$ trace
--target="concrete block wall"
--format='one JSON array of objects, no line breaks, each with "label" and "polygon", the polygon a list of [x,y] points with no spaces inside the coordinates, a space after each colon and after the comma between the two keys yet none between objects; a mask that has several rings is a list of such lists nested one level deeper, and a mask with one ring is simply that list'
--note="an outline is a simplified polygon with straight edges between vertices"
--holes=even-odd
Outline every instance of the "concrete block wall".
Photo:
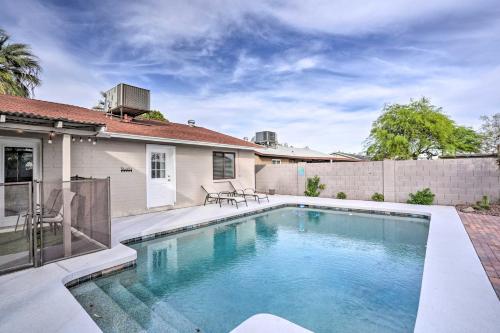
[{"label": "concrete block wall", "polygon": [[[396,161],[388,160],[377,162],[314,163],[310,164],[267,165],[259,167],[256,173],[256,186],[258,190],[265,191],[275,188],[277,194],[303,195],[303,189],[307,178],[317,175],[321,178],[321,183],[326,184],[326,189],[321,193],[321,197],[334,197],[339,191],[346,192],[348,199],[369,200],[375,192],[383,193],[386,201],[397,202],[406,202],[408,195],[424,188],[429,187],[436,196],[435,204],[449,205],[475,203],[485,194],[493,201],[500,201],[500,171],[494,158],[469,158],[462,159],[424,160]],[[302,165],[305,169],[305,177],[298,176],[298,169]]]},{"label": "concrete block wall", "polygon": [[383,193],[382,163],[378,162],[368,162],[364,163],[352,162],[343,162],[341,163],[320,163],[306,164],[306,174],[307,178],[317,175],[321,177],[321,182],[327,186],[320,196],[325,197],[335,197],[338,192],[342,192],[346,193],[348,198],[356,198],[362,200],[369,200],[373,193],[378,192]]},{"label": "concrete block wall", "polygon": [[395,184],[396,198],[396,202],[403,202],[407,200],[408,194],[424,188],[429,187],[435,195],[435,203],[438,204],[450,205],[466,203],[474,203],[479,200],[483,195],[487,195],[491,200],[499,200],[500,196],[500,172],[495,160],[491,158],[454,159],[411,161],[399,161],[395,162],[394,176],[397,180]]},{"label": "concrete block wall", "polygon": [[256,190],[263,192],[268,192],[270,188],[275,190],[277,194],[304,195],[303,192],[299,194],[298,181],[298,164],[270,164],[263,166],[261,165],[257,166],[256,175]]}]

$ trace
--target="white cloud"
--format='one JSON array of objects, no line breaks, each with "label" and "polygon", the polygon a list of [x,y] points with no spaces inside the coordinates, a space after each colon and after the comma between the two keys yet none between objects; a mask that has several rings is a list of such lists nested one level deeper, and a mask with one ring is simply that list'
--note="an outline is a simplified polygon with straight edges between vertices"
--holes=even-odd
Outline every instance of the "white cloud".
[{"label": "white cloud", "polygon": [[[123,81],[152,87],[152,106],[161,110],[172,120],[182,122],[195,118],[198,124],[240,137],[252,136],[255,131],[266,129],[278,131],[280,140],[298,146],[305,145],[328,152],[339,150],[358,152],[382,106],[391,102],[405,103],[411,98],[427,96],[460,123],[477,127],[479,115],[499,112],[500,61],[497,57],[500,43],[500,23],[489,19],[467,21],[462,18],[469,13],[486,11],[495,1],[454,1],[448,0],[417,2],[407,0],[378,2],[350,0],[304,2],[299,0],[283,1],[267,0],[245,1],[240,0],[188,1],[174,0],[100,4],[93,21],[91,10],[80,22],[78,12],[67,16],[67,10],[41,2],[25,0],[12,1],[0,0],[2,26],[19,40],[31,44],[43,65],[43,85],[35,92],[38,98],[91,107],[98,96],[98,92]],[[81,39],[79,48],[70,47],[73,32],[93,24],[98,25],[104,20],[106,24],[99,33]],[[241,48],[225,49],[228,38],[241,42],[245,36],[252,36],[256,41],[275,47],[268,55],[249,42],[242,44]],[[186,84],[189,90],[180,94],[169,90],[175,83]],[[126,50],[128,57],[122,58],[118,50]],[[104,46],[96,51],[94,44]],[[165,83],[164,77],[175,82]],[[412,31],[419,24],[421,29]]]},{"label": "white cloud", "polygon": [[124,30],[130,38],[130,42],[142,45],[155,45],[162,44],[170,46],[176,43],[204,43],[203,52],[209,52],[215,40],[227,33],[230,26],[244,20],[244,16],[255,8],[255,4],[245,1],[218,0],[210,1],[197,0],[191,1],[175,0],[169,1],[153,0],[144,2],[135,2],[126,6],[110,6],[110,13],[116,21],[118,26]]},{"label": "white cloud", "polygon": [[38,56],[43,70],[41,77],[42,85],[35,90],[35,98],[45,99],[58,102],[78,105],[91,108],[99,97],[99,91],[104,89],[110,85],[100,73],[94,70],[92,66],[85,63],[85,59],[81,59],[67,50],[64,41],[68,22],[41,3],[20,0],[15,2],[9,1],[0,4],[4,15],[8,14],[7,20],[9,26],[1,26],[12,36],[13,41],[27,43],[31,46],[34,54]]},{"label": "white cloud", "polygon": [[199,0],[171,0],[167,1],[153,0],[130,4],[126,6],[109,6],[107,11],[127,33],[132,43],[157,45],[163,43],[170,45],[177,42],[198,42],[202,39],[209,44],[234,30],[234,27],[243,28],[248,17],[263,17],[273,19],[300,30],[346,35],[385,32],[389,29],[403,31],[413,23],[447,14],[463,12],[495,4],[493,0],[462,1],[450,0],[428,1],[399,0],[381,1],[353,0],[319,0],[313,1],[289,0],[285,1],[265,0],[246,1],[242,0],[213,0],[209,1]]},{"label": "white cloud", "polygon": [[258,70],[262,65],[259,58],[248,56],[244,51],[239,55],[237,63],[233,71],[232,76],[232,82],[234,83],[240,81],[244,77],[249,74]]},{"label": "white cloud", "polygon": [[315,68],[318,64],[320,60],[316,57],[304,57],[290,63],[291,62],[283,62],[279,64],[276,65],[275,71],[279,73],[282,72],[300,72],[304,70]]},{"label": "white cloud", "polygon": [[173,121],[184,122],[188,119],[196,119],[199,125],[223,131],[239,137],[252,136],[258,130],[274,130],[278,132],[280,140],[298,146],[306,145],[328,152],[339,150],[359,152],[368,134],[372,123],[378,116],[384,103],[406,103],[411,98],[429,96],[435,105],[442,106],[447,113],[460,124],[477,127],[479,123],[479,115],[498,112],[497,105],[500,105],[500,96],[493,91],[500,85],[500,66],[492,71],[466,73],[448,72],[446,76],[438,75],[428,77],[419,81],[412,81],[393,86],[387,86],[382,83],[363,83],[356,82],[343,86],[333,80],[310,82],[306,85],[290,84],[269,89],[246,92],[237,92],[199,97],[195,95],[183,96],[172,94],[163,94],[154,101]]},{"label": "white cloud", "polygon": [[311,2],[296,0],[282,2],[268,1],[268,12],[283,22],[298,29],[303,29],[336,34],[349,35],[363,33],[376,33],[394,29],[403,30],[413,22],[450,12],[454,12],[471,8],[476,8],[480,2],[486,3],[489,1],[481,1],[475,2],[447,0],[433,1],[424,1],[416,2],[412,0],[375,1],[357,0],[322,0]]}]

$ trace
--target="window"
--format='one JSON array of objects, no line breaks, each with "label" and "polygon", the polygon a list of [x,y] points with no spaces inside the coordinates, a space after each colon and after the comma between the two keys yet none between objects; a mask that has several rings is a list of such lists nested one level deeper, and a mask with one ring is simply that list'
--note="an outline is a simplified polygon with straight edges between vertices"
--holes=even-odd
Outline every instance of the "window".
[{"label": "window", "polygon": [[158,153],[152,152],[151,155],[151,178],[154,179],[161,178],[165,178],[166,173],[165,169],[166,165],[166,153]]},{"label": "window", "polygon": [[6,183],[12,182],[16,182],[33,181],[33,148],[15,147],[4,147],[4,179]]},{"label": "window", "polygon": [[272,159],[272,164],[281,164],[281,159]]},{"label": "window", "polygon": [[213,152],[213,180],[224,179],[235,179],[235,154],[226,152]]}]

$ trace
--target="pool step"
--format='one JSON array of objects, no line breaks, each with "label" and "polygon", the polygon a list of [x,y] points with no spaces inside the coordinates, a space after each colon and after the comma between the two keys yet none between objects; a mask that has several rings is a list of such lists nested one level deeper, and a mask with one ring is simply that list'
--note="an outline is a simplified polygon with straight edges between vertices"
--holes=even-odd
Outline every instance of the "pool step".
[{"label": "pool step", "polygon": [[179,333],[179,331],[167,322],[160,316],[154,312],[145,304],[118,282],[113,282],[100,285],[98,286],[108,295],[131,317],[149,333],[158,332]]},{"label": "pool step", "polygon": [[118,332],[134,333],[145,332],[145,330],[132,318],[108,295],[98,286],[93,282],[89,282],[72,290],[73,295],[84,308],[103,331],[107,332],[120,333]]},{"label": "pool step", "polygon": [[125,288],[131,292],[151,309],[151,311],[157,314],[180,332],[187,333],[191,333],[201,332],[198,326],[193,323],[181,313],[166,302],[157,297],[139,281],[126,286]]}]

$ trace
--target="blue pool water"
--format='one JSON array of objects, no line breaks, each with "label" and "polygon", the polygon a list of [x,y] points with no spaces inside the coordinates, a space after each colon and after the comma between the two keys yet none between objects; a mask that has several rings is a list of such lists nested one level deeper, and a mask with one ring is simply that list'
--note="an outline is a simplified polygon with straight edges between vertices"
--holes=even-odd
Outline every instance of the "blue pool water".
[{"label": "blue pool water", "polygon": [[81,284],[71,289],[72,293],[104,332],[228,332],[250,316],[259,313],[270,313],[284,318],[316,332],[413,332],[418,305],[429,223],[422,219],[295,208],[283,208],[233,221],[180,234],[131,245],[138,252],[137,267],[110,276]]}]

